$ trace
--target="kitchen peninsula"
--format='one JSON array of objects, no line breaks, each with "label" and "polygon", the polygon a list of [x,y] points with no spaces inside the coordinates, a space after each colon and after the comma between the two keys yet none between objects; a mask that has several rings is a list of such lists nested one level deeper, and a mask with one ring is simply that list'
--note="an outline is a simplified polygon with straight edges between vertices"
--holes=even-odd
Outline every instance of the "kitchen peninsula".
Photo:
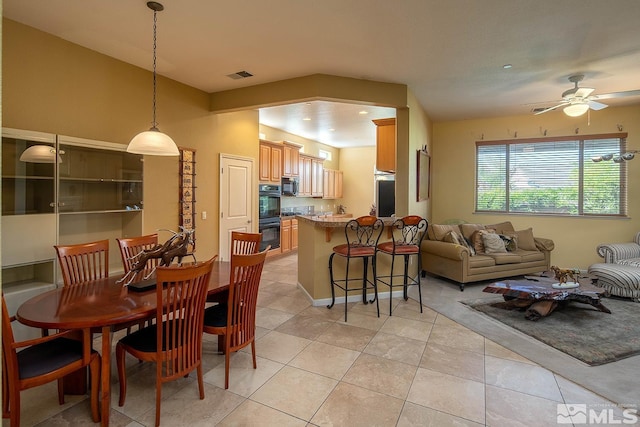
[{"label": "kitchen peninsula", "polygon": [[[319,216],[297,215],[299,231],[298,262],[298,283],[311,299],[314,306],[328,305],[331,301],[331,290],[328,261],[334,246],[346,243],[344,232],[345,225],[353,218],[338,216]],[[390,257],[382,255],[377,258],[377,270],[379,275],[389,275],[391,261]],[[385,229],[380,238],[380,243],[391,239],[391,226],[396,218],[390,217],[379,218],[384,222]],[[354,278],[362,277],[362,261],[357,259],[350,262],[350,275]],[[334,277],[343,279],[345,275],[345,262],[334,261]],[[361,299],[361,293],[354,292],[349,295],[349,301],[355,301]],[[379,294],[388,296],[388,287],[383,285],[378,290]],[[344,303],[344,293],[337,293],[336,298],[336,303]],[[403,262],[395,266],[396,274],[400,274]],[[414,276],[418,274],[415,264],[409,274]],[[371,276],[371,268],[368,274]]]}]

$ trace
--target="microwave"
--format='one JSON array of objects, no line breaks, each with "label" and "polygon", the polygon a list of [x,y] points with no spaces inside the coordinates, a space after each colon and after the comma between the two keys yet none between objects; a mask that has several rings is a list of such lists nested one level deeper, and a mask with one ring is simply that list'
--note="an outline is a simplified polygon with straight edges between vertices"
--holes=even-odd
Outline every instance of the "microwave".
[{"label": "microwave", "polygon": [[281,186],[282,196],[297,196],[299,187],[299,179],[296,177],[282,177]]}]

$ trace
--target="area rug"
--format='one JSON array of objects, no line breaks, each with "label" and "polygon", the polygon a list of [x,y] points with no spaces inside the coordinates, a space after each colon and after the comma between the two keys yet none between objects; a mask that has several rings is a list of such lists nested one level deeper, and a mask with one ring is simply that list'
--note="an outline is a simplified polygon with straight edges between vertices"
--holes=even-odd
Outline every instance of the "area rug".
[{"label": "area rug", "polygon": [[517,309],[507,310],[493,305],[502,302],[502,298],[492,297],[460,302],[548,345],[557,349],[592,366],[600,365],[629,357],[640,353],[640,304],[629,300],[614,298],[606,298],[601,301],[612,313],[608,314],[596,310],[590,305],[571,303],[564,307],[556,309],[552,314],[537,321],[532,321],[524,319],[524,312]]}]

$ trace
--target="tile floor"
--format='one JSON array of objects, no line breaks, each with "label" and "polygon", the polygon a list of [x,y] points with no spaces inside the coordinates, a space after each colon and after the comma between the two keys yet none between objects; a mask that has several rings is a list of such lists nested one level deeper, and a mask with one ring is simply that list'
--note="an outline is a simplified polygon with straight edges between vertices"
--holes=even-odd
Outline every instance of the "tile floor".
[{"label": "tile floor", "polygon": [[[343,322],[344,306],[339,304],[332,309],[312,306],[296,286],[297,256],[293,255],[268,260],[263,273],[257,316],[257,342],[258,370],[252,370],[250,352],[241,351],[231,357],[230,389],[224,391],[224,357],[216,353],[216,336],[204,336],[205,400],[198,400],[195,375],[164,385],[161,424],[167,426],[326,426],[548,426],[557,424],[557,404],[586,403],[594,405],[611,405],[607,400],[519,355],[428,308],[421,314],[417,301],[395,298],[393,317],[388,317],[388,301],[382,300],[380,318],[376,317],[375,305],[349,304],[348,324]],[[155,411],[154,365],[138,363],[130,357],[128,361],[128,392],[125,406],[117,407],[117,374],[113,368],[111,426],[153,426]],[[68,396],[66,405],[57,405],[55,383],[22,393],[22,426],[83,426],[91,423],[87,396]],[[615,408],[618,420],[624,415]]]}]

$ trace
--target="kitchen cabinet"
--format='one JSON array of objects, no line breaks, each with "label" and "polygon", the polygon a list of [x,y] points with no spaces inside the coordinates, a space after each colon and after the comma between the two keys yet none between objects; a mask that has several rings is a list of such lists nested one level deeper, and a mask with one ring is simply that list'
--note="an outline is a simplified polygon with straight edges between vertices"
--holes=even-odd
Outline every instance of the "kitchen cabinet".
[{"label": "kitchen cabinet", "polygon": [[291,222],[291,249],[293,250],[297,250],[298,246],[298,220],[296,219],[292,219]]},{"label": "kitchen cabinet", "polygon": [[323,197],[323,165],[324,159],[318,158],[311,156],[300,154],[300,189],[297,197]]},{"label": "kitchen cabinet", "polygon": [[383,171],[391,173],[395,173],[396,169],[396,118],[387,118],[389,119],[384,119],[372,120],[376,126],[376,169],[379,171]]},{"label": "kitchen cabinet", "polygon": [[323,167],[324,160],[319,158],[312,158],[311,187],[311,197],[323,197],[323,183],[324,165]]},{"label": "kitchen cabinet", "polygon": [[268,182],[280,184],[282,173],[283,151],[283,145],[261,140],[260,142],[259,161],[259,182]]},{"label": "kitchen cabinet", "polygon": [[281,252],[285,253],[289,252],[298,248],[298,220],[294,218],[290,219],[281,219]]},{"label": "kitchen cabinet", "polygon": [[283,164],[282,175],[289,177],[298,177],[300,174],[299,167],[300,159],[300,155],[299,151],[301,147],[298,145],[283,141]]},{"label": "kitchen cabinet", "polygon": [[338,170],[324,169],[323,174],[323,199],[334,199],[343,197],[343,172]]},{"label": "kitchen cabinet", "polygon": [[312,197],[312,157],[304,155],[300,155],[300,176],[298,197]]}]

